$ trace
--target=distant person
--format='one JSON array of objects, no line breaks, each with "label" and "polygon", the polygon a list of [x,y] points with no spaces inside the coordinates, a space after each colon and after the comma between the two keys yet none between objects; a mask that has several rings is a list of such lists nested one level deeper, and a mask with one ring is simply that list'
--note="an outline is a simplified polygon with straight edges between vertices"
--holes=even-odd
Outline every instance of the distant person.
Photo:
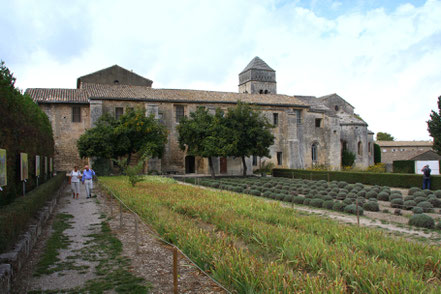
[{"label": "distant person", "polygon": [[425,165],[421,171],[423,172],[423,190],[426,189],[430,190],[430,176],[431,170],[429,166],[430,165]]},{"label": "distant person", "polygon": [[91,194],[93,187],[93,176],[95,176],[95,172],[91,169],[90,170],[88,165],[86,165],[83,171],[82,182],[84,185],[85,183],[86,193],[86,198],[91,198]]},{"label": "distant person", "polygon": [[78,166],[74,166],[74,170],[71,171],[69,175],[69,184],[71,184],[71,187],[74,200],[75,198],[77,199],[79,198],[80,188],[80,180],[82,176],[81,171],[78,170]]}]

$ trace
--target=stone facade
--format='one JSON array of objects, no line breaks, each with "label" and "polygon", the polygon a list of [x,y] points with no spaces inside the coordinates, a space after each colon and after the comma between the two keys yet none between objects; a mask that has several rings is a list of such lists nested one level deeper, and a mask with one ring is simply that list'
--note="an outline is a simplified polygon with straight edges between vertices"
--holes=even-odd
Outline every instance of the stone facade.
[{"label": "stone facade", "polygon": [[[129,83],[120,77],[125,76],[138,75],[118,67],[116,73],[113,67],[82,77],[78,79],[78,89],[28,89],[27,92],[47,113],[54,129],[56,148],[55,169],[60,170],[70,170],[74,164],[83,164],[76,150],[76,141],[87,128],[92,127],[98,118],[104,113],[110,113],[115,116],[124,113],[130,108],[144,108],[147,115],[152,114],[166,126],[169,132],[168,142],[165,147],[165,152],[162,158],[149,160],[146,169],[163,173],[186,173],[209,174],[208,159],[189,156],[179,149],[177,127],[180,114],[187,116],[201,106],[207,107],[211,113],[219,107],[226,111],[240,101],[254,104],[274,126],[275,143],[270,148],[271,158],[246,158],[247,170],[250,175],[262,161],[272,161],[276,167],[293,168],[310,168],[316,166],[324,166],[337,170],[341,167],[341,152],[345,148],[357,155],[355,165],[361,169],[373,164],[373,134],[368,131],[366,123],[354,113],[354,107],[336,94],[321,97],[305,96],[291,96],[277,94],[275,71],[259,58],[255,57],[239,75],[239,93],[188,90],[154,89],[147,85],[129,85],[112,82],[116,79]],[[213,158],[216,174],[241,175],[243,167],[239,158]],[[72,122],[72,107],[81,105],[81,122]]]},{"label": "stone facade", "polygon": [[[86,129],[90,128],[90,109],[88,104],[67,104],[43,103],[39,105],[48,116],[52,125],[55,144],[55,151],[54,164],[55,170],[64,171],[71,171],[75,165],[81,167],[88,163],[88,159],[81,159],[78,154],[76,143],[79,137],[84,133]],[[80,121],[73,121],[74,108],[80,109]]]},{"label": "stone facade", "polygon": [[428,151],[432,150],[433,142],[431,141],[377,141],[376,144],[380,145],[381,151],[381,162],[387,164],[391,164],[395,161],[400,160],[410,160],[415,157]]}]

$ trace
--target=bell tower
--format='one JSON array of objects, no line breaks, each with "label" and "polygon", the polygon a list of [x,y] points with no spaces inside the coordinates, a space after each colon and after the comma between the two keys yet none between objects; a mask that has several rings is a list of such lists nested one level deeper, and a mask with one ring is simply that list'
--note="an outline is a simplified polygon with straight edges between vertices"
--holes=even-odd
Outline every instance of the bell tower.
[{"label": "bell tower", "polygon": [[262,94],[277,94],[276,80],[276,76],[275,71],[266,64],[263,60],[256,56],[251,61],[239,75],[239,93]]}]

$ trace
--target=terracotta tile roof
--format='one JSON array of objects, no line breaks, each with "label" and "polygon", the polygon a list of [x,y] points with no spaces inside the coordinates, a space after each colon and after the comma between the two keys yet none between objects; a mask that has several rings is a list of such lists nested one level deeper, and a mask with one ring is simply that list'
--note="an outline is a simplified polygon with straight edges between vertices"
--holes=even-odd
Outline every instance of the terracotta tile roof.
[{"label": "terracotta tile roof", "polygon": [[427,147],[431,147],[433,146],[433,142],[431,141],[378,141],[374,142],[377,144],[381,147],[412,147],[416,146]]},{"label": "terracotta tile roof", "polygon": [[248,103],[264,105],[296,106],[303,107],[308,107],[308,105],[295,97],[286,95],[272,94],[251,94],[228,92],[207,91],[199,90],[171,89],[156,89],[147,87],[139,86],[113,85],[85,84],[83,86],[88,92],[91,99],[129,99],[155,101],[191,102],[208,103],[235,103],[239,100]]},{"label": "terracotta tile roof", "polygon": [[88,103],[89,99],[118,100],[132,100],[166,102],[173,102],[216,103],[235,103],[239,100],[248,103],[263,105],[301,107],[308,108],[308,104],[293,96],[274,94],[247,94],[241,93],[175,89],[155,89],[143,86],[115,85],[93,84],[84,83],[81,89],[27,89],[26,94],[30,95],[35,102],[44,103]]},{"label": "terracotta tile roof", "polygon": [[42,103],[88,103],[88,94],[86,90],[80,89],[67,89],[45,88],[30,88],[25,91],[25,94],[29,95],[35,102]]}]

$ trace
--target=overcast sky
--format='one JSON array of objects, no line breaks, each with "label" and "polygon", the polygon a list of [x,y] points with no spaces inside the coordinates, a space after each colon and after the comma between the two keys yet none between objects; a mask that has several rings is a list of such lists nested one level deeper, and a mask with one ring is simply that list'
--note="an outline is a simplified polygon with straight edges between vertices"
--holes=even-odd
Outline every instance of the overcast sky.
[{"label": "overcast sky", "polygon": [[441,0],[413,1],[390,0],[342,1],[321,0],[299,1],[279,0],[165,1],[112,1],[108,0],[64,1],[39,1],[0,0],[0,57],[16,76],[18,88],[75,88],[77,77],[117,64],[154,81],[153,87],[162,88],[195,89],[238,92],[238,73],[257,55],[276,71],[278,94],[320,96],[337,93],[355,107],[355,111],[366,121],[373,132],[388,132],[400,140],[428,140],[427,122],[431,110],[437,109],[437,99],[441,94]]}]

